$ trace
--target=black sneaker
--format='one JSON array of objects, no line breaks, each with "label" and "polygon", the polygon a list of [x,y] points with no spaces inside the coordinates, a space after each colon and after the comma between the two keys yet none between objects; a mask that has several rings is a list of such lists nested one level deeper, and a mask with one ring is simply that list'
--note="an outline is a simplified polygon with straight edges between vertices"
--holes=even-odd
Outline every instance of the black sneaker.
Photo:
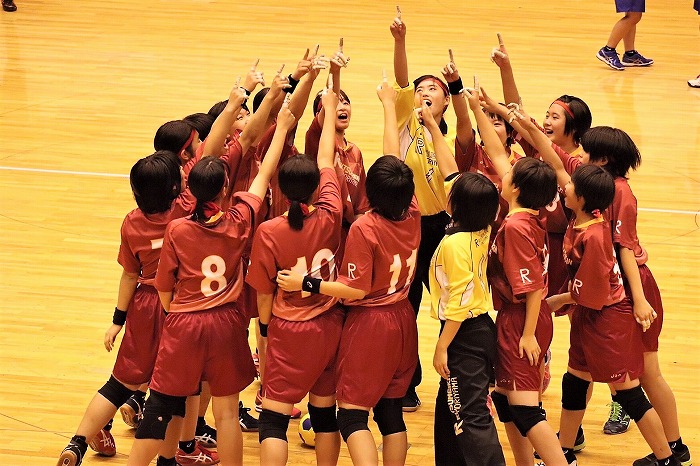
[{"label": "black sneaker", "polygon": [[604,425],[603,430],[604,434],[614,435],[623,433],[628,430],[631,420],[630,416],[626,413],[619,403],[613,401],[609,404],[610,408],[609,418]]},{"label": "black sneaker", "polygon": [[3,10],[7,12],[13,12],[17,10],[17,8],[13,0],[2,0],[2,2]]},{"label": "black sneaker", "polygon": [[210,449],[217,448],[217,433],[216,429],[205,423],[198,423],[195,434],[195,439],[199,444],[205,448]]},{"label": "black sneaker", "polygon": [[406,394],[402,400],[402,408],[403,412],[416,412],[421,405],[421,402],[414,388],[409,388]]},{"label": "black sneaker", "polygon": [[259,421],[255,418],[249,414],[250,408],[245,408],[241,400],[239,403],[239,423],[243,432],[257,432],[259,429]]},{"label": "black sneaker", "polygon": [[133,428],[137,428],[143,418],[143,411],[145,402],[143,398],[132,395],[119,409],[120,413],[125,424]]},{"label": "black sneaker", "polygon": [[[674,459],[678,461],[681,466],[692,466],[692,462],[688,446],[684,445],[680,450],[672,450],[673,455]],[[660,464],[657,459],[653,453],[650,454],[633,462],[633,466],[656,466]]]},{"label": "black sneaker", "polygon": [[83,439],[81,445],[73,438],[70,442],[64,449],[59,458],[56,466],[80,466],[87,449],[87,444]]}]

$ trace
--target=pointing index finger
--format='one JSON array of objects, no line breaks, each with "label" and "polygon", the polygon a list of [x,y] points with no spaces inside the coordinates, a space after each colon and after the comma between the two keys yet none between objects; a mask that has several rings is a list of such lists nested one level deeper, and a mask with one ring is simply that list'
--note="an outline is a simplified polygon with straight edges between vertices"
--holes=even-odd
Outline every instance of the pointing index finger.
[{"label": "pointing index finger", "polygon": [[320,44],[316,44],[314,52],[313,57],[315,57],[319,54],[318,53],[320,47]]},{"label": "pointing index finger", "polygon": [[387,73],[385,67],[382,71],[382,79],[383,83],[387,83],[388,82],[387,77]]},{"label": "pointing index finger", "polygon": [[277,72],[277,76],[281,76],[282,71],[283,72],[285,65],[286,64],[282,64],[278,71]]},{"label": "pointing index finger", "polygon": [[452,49],[450,49],[452,48],[448,49],[450,62],[453,63],[454,61],[454,57]]},{"label": "pointing index finger", "polygon": [[341,37],[339,41],[339,52],[342,53],[343,53],[343,51],[344,41],[342,37]]},{"label": "pointing index finger", "polygon": [[497,36],[499,44],[499,46],[503,46],[504,44],[500,31],[499,33],[498,31]]},{"label": "pointing index finger", "polygon": [[397,18],[400,20],[402,19],[402,13],[399,5],[396,5]]},{"label": "pointing index finger", "polygon": [[255,71],[259,63],[260,59],[258,57],[251,67],[251,71]]}]

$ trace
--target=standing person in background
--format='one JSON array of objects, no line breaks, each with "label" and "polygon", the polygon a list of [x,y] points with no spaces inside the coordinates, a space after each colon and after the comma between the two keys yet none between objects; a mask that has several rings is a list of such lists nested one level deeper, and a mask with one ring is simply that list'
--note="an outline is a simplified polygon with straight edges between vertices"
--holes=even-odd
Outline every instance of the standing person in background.
[{"label": "standing person in background", "polygon": [[[700,88],[700,73],[695,79],[691,79],[687,81],[689,86],[692,87],[696,88]],[[694,8],[698,13],[700,16],[700,0],[694,0]]]},{"label": "standing person in background", "polygon": [[[613,69],[619,71],[624,71],[624,67],[637,66],[649,66],[653,64],[655,60],[642,56],[635,48],[636,28],[645,10],[645,0],[615,0],[616,12],[626,14],[613,27],[606,45],[599,50],[596,57]],[[623,40],[625,51],[621,60],[615,48]]]}]

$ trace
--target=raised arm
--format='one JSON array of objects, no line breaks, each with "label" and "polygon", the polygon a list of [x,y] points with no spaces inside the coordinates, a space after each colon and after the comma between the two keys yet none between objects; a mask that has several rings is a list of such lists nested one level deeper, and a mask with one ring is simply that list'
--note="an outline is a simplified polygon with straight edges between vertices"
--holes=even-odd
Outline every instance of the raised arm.
[{"label": "raised arm", "polygon": [[391,33],[394,39],[394,73],[396,82],[400,87],[404,88],[409,85],[409,80],[407,59],[405,37],[406,39],[406,26],[401,17],[401,11],[397,5],[397,15],[394,19],[390,27]]},{"label": "raised arm", "polygon": [[328,68],[328,59],[322,55],[317,57],[315,52],[313,56],[309,56],[309,50],[307,49],[305,56],[299,63],[297,68],[291,76],[293,80],[300,81],[293,93],[289,104],[289,108],[297,122],[301,118],[307,105],[313,84],[318,75],[320,70]]},{"label": "raised arm", "polygon": [[456,134],[457,142],[464,151],[468,146],[474,142],[474,134],[471,121],[469,115],[468,105],[461,91],[464,87],[458,70],[454,62],[452,50],[449,50],[450,62],[442,69],[442,74],[447,82],[452,99],[453,107],[457,118],[456,129]]},{"label": "raised arm", "polygon": [[277,126],[270,145],[261,165],[258,173],[251,184],[249,192],[256,195],[261,198],[265,196],[270,180],[275,172],[279,159],[281,155],[288,132],[295,124],[295,119],[285,102],[282,107],[277,118]]},{"label": "raised arm", "polygon": [[284,89],[289,87],[289,83],[287,78],[281,76],[281,69],[275,76],[268,92],[261,103],[258,109],[253,114],[244,129],[239,139],[243,153],[247,152],[250,147],[258,143],[264,134],[267,128],[267,123],[271,112],[284,98]]},{"label": "raised arm", "polygon": [[207,142],[203,156],[213,156],[218,157],[222,155],[225,143],[231,127],[240,111],[242,105],[247,98],[245,92],[242,87],[239,87],[240,77],[231,91],[228,101],[224,109],[214,122],[207,138]]},{"label": "raised arm", "polygon": [[521,103],[521,99],[515,81],[509,56],[506,50],[501,34],[497,33],[499,43],[499,47],[493,49],[491,56],[492,61],[499,67],[500,71],[504,97],[506,104],[511,103]]},{"label": "raised arm", "polygon": [[328,117],[324,119],[323,127],[318,150],[317,162],[319,169],[334,167],[336,141],[335,136],[336,114],[336,110],[338,103],[338,96],[332,90],[326,89],[322,96],[322,100],[323,108],[327,110]]},{"label": "raised arm", "polygon": [[465,93],[476,122],[484,147],[484,149],[495,168],[501,180],[511,168],[511,164],[508,160],[509,156],[499,138],[488,116],[482,109],[479,100],[479,90],[467,89]]},{"label": "raised arm", "polygon": [[[336,95],[340,95],[340,91],[341,87],[340,82],[341,69],[348,66],[350,58],[345,56],[343,50],[343,38],[340,38],[339,49],[330,60],[330,79],[333,81],[331,86],[333,91]],[[323,127],[325,114],[325,111],[322,107],[317,116],[319,122]],[[313,109],[314,113],[317,109]]]},{"label": "raised arm", "polygon": [[423,101],[420,113],[423,123],[429,131],[431,135],[435,151],[438,167],[443,177],[446,178],[459,171],[456,161],[435,119],[425,101]]},{"label": "raised arm", "polygon": [[388,84],[385,71],[382,83],[377,89],[377,93],[379,98],[382,103],[384,112],[383,154],[388,155],[399,156],[400,146],[398,129],[396,123],[396,105],[395,107],[396,91]]}]

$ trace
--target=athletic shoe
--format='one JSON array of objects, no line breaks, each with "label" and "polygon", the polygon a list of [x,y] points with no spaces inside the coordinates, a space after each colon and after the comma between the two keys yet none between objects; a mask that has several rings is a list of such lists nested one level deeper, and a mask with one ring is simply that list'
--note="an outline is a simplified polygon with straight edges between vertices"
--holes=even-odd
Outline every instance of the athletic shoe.
[{"label": "athletic shoe", "polygon": [[95,451],[102,456],[111,457],[116,454],[116,447],[114,439],[110,431],[103,428],[98,433],[88,444],[91,449]]},{"label": "athletic shoe", "polygon": [[[260,390],[256,391],[255,406],[255,411],[259,413],[262,412],[262,405],[263,399]],[[302,412],[295,406],[294,406],[291,415],[291,419],[300,419]]]},{"label": "athletic shoe", "polygon": [[421,402],[414,388],[409,388],[406,394],[402,400],[402,408],[403,412],[416,412],[421,405]]},{"label": "athletic shoe", "polygon": [[548,349],[544,357],[544,375],[542,389],[542,394],[546,391],[550,383],[551,379],[550,365],[552,356],[551,349]]},{"label": "athletic shoe", "polygon": [[[572,452],[579,452],[584,449],[586,445],[584,432],[581,426],[579,428]],[[541,459],[536,450],[534,453],[534,458]],[[559,438],[559,432],[557,432],[557,438]]]},{"label": "athletic shoe", "polygon": [[631,420],[630,416],[624,411],[619,403],[613,401],[613,402],[607,405],[611,407],[609,417],[603,428],[603,433],[611,435],[620,434],[625,432],[628,430]]},{"label": "athletic shoe", "polygon": [[72,441],[64,448],[64,449],[57,462],[57,466],[80,466],[84,455],[84,453],[78,445]]},{"label": "athletic shoe", "polygon": [[136,397],[132,395],[120,408],[119,410],[122,416],[124,423],[133,428],[138,428],[139,425],[143,417],[144,399],[140,397]]},{"label": "athletic shoe", "polygon": [[569,466],[577,466],[577,459],[573,451],[567,451],[565,454],[565,458]]},{"label": "athletic shoe", "polygon": [[239,403],[239,423],[243,432],[257,432],[259,429],[259,421],[249,414],[250,408],[245,408],[241,400]]},{"label": "athletic shoe", "polygon": [[197,443],[204,447],[208,449],[217,448],[217,433],[216,429],[210,426],[205,423],[197,425],[195,433],[195,439]]},{"label": "athletic shoe", "polygon": [[176,460],[179,465],[184,466],[194,465],[205,466],[217,464],[221,461],[220,460],[217,453],[209,450],[196,442],[195,448],[192,453],[185,453],[182,449],[178,448],[176,455]]},{"label": "athletic shoe", "polygon": [[13,0],[3,0],[2,2],[3,10],[7,12],[13,12],[17,10],[17,8]]},{"label": "athletic shoe", "polygon": [[699,75],[694,79],[688,80],[687,82],[690,87],[696,88],[700,88],[700,75]]},{"label": "athletic shoe", "polygon": [[[692,466],[692,462],[689,450],[687,446],[683,445],[681,451],[672,450],[673,455],[676,460],[683,466]],[[637,460],[633,462],[633,466],[657,466],[659,463],[653,452],[645,457]]]},{"label": "athletic shoe", "polygon": [[599,60],[603,62],[611,68],[618,71],[624,71],[624,66],[620,61],[619,57],[617,53],[614,49],[610,51],[605,50],[605,48],[601,48],[598,52],[596,56]]},{"label": "athletic shoe", "polygon": [[645,57],[635,50],[633,54],[629,55],[626,53],[623,54],[621,59],[622,65],[627,67],[636,66],[649,66],[653,64],[654,60]]}]

